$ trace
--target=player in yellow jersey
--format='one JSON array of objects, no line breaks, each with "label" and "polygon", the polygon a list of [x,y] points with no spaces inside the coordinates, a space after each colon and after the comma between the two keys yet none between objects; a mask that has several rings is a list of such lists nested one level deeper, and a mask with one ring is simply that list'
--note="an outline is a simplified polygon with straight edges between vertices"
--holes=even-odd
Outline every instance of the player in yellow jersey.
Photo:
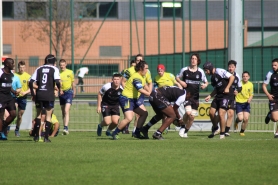
[{"label": "player in yellow jersey", "polygon": [[124,114],[124,118],[120,123],[112,134],[112,136],[114,140],[118,139],[118,133],[123,129],[124,129],[127,124],[133,119],[134,113],[134,112],[139,115],[139,117],[136,130],[133,136],[137,138],[141,139],[145,138],[140,134],[140,129],[143,125],[148,115],[148,111],[147,113],[145,106],[144,108],[144,103],[140,98],[141,94],[143,94],[147,96],[149,96],[151,92],[147,85],[146,84],[145,76],[148,71],[148,64],[144,61],[140,61],[137,65],[136,63],[135,69],[136,73],[135,73],[129,78],[119,99],[120,105]]},{"label": "player in yellow jersey", "polygon": [[158,74],[155,78],[154,83],[154,88],[156,88],[166,86],[172,86],[176,85],[177,86],[181,89],[182,89],[182,86],[175,80],[175,76],[173,74],[166,72],[165,71],[165,66],[163,64],[159,64],[157,67],[157,70]]},{"label": "player in yellow jersey", "polygon": [[[123,88],[125,86],[125,82],[135,73],[135,68],[133,64],[130,68],[126,69],[124,75],[123,74],[122,84]],[[148,70],[145,76],[145,80],[150,91],[151,93],[153,87],[151,75],[150,71]],[[142,59],[143,61],[143,55],[141,54],[137,54],[135,58],[135,65],[141,61]],[[136,115],[134,123],[134,128],[132,133],[134,134],[135,131],[137,126],[138,116],[139,115]],[[140,98],[140,101],[144,102],[145,97],[144,97],[143,93]],[[127,124],[126,131],[124,132],[127,132],[129,124]]]},{"label": "player in yellow jersey", "polygon": [[236,100],[236,109],[237,117],[235,121],[235,130],[237,130],[238,123],[242,122],[241,130],[240,132],[240,136],[245,136],[244,132],[247,127],[250,114],[250,103],[253,97],[253,86],[252,82],[249,81],[250,75],[248,71],[244,71],[242,75],[242,79],[241,84],[242,84],[242,88],[241,92],[238,93],[235,98]]},{"label": "player in yellow jersey", "polygon": [[63,59],[62,58],[59,62],[60,70],[61,85],[61,89],[63,93],[59,96],[63,119],[63,126],[64,124],[63,134],[65,135],[69,134],[68,128],[69,120],[69,114],[72,101],[75,96],[74,79],[74,75],[73,71],[66,68],[67,64],[65,60]]},{"label": "player in yellow jersey", "polygon": [[24,61],[20,61],[18,64],[18,69],[19,71],[14,75],[17,75],[19,78],[22,86],[20,94],[16,97],[16,103],[18,107],[17,119],[16,123],[15,134],[16,137],[20,137],[20,135],[19,131],[22,120],[22,117],[25,111],[27,103],[27,94],[30,93],[28,82],[31,76],[26,72],[25,71],[25,63]]}]

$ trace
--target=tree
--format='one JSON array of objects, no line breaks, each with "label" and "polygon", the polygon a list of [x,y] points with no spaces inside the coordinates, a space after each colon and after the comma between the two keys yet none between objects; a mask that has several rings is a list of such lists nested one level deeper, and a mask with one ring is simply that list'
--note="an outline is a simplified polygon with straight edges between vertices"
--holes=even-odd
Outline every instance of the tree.
[{"label": "tree", "polygon": [[[26,16],[27,21],[23,22],[21,26],[21,38],[25,41],[31,37],[35,37],[39,41],[44,43],[48,43],[51,37],[52,50],[54,50],[57,58],[62,58],[65,54],[65,53],[70,51],[71,47],[71,40],[70,1],[66,1],[54,0],[51,1],[52,6],[50,8],[50,0],[46,2],[39,1],[35,2],[26,2],[26,10],[20,12]],[[83,47],[90,42],[92,36],[89,31],[92,29],[92,22],[84,21],[80,19],[75,16],[74,25],[74,47],[77,48],[82,45]],[[50,31],[50,21],[52,18],[52,31]],[[75,4],[74,11],[78,10],[77,4]],[[75,12],[75,14],[79,14],[79,12]],[[50,12],[52,12],[50,17]]]}]

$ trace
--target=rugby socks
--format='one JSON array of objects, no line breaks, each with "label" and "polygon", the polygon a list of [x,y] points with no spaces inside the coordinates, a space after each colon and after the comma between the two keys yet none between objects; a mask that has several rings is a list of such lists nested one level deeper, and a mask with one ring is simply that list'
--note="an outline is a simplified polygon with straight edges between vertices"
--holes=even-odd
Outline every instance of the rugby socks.
[{"label": "rugby socks", "polygon": [[231,128],[226,126],[225,129],[225,133],[228,133],[230,129]]},{"label": "rugby socks", "polygon": [[245,130],[242,129],[241,128],[240,133],[244,133]]},{"label": "rugby socks", "polygon": [[161,135],[162,134],[158,129],[155,134],[157,135]]},{"label": "rugby socks", "polygon": [[136,134],[140,134],[140,128],[136,127],[134,134],[135,133]]},{"label": "rugby socks", "polygon": [[48,121],[46,121],[45,124],[45,139],[48,139],[51,126],[51,123]]},{"label": "rugby socks", "polygon": [[180,127],[185,129],[185,125],[180,125],[182,126]]},{"label": "rugby socks", "polygon": [[68,126],[64,126],[64,130],[68,130]]},{"label": "rugby socks", "polygon": [[122,131],[117,127],[114,131],[113,134],[116,135],[120,132]]},{"label": "rugby socks", "polygon": [[152,118],[145,127],[148,129],[154,125],[158,122],[155,118],[156,117],[152,117]]},{"label": "rugby socks", "polygon": [[185,133],[186,133],[190,130],[186,128],[185,128],[184,134]]},{"label": "rugby socks", "polygon": [[15,131],[19,131],[19,126],[16,126]]},{"label": "rugby socks", "polygon": [[35,134],[36,135],[34,136],[39,138],[40,134],[40,131],[41,119],[37,118],[35,120],[34,130]]}]

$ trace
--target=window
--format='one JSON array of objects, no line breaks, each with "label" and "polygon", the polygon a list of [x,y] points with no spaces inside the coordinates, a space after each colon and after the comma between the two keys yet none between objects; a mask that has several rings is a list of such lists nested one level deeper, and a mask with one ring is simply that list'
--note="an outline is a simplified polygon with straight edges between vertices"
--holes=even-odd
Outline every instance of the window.
[{"label": "window", "polygon": [[80,10],[79,14],[79,18],[96,18],[97,16],[97,3],[93,2],[87,2],[83,3],[79,3],[79,10]]},{"label": "window", "polygon": [[154,2],[147,2],[149,3],[145,3],[145,5],[146,17],[153,18],[157,18],[158,16],[158,11],[160,11],[159,14],[160,18],[170,18],[174,17],[174,13],[175,13],[175,17],[182,17],[182,3],[178,2],[177,3],[169,2],[164,2],[160,3]]},{"label": "window", "polygon": [[14,15],[13,2],[3,2],[2,5],[3,18],[14,18]]},{"label": "window", "polygon": [[152,18],[158,17],[158,11],[160,7],[160,4],[156,3],[145,3],[145,7],[146,17],[154,17]]},{"label": "window", "polygon": [[100,18],[104,18],[106,15],[109,9],[110,9],[110,11],[108,15],[106,16],[109,18],[116,18],[118,17],[117,8],[117,3],[100,3],[99,6],[99,16]]},{"label": "window", "polygon": [[173,3],[163,2],[162,5],[163,17],[166,18],[168,17],[171,18],[174,16],[174,10],[175,12],[175,17],[179,17],[181,18],[182,16],[181,3]]},{"label": "window", "polygon": [[121,46],[101,46],[99,47],[100,53],[100,57],[121,57],[122,55],[122,51],[120,50],[122,50]]},{"label": "window", "polygon": [[26,2],[27,18],[35,19],[42,18],[46,18],[46,3],[44,2]]},{"label": "window", "polygon": [[117,18],[118,16],[118,5],[115,1],[115,3],[111,2],[100,2],[102,3],[94,2],[80,2],[79,4],[78,2],[79,8],[79,18],[104,18],[106,15],[109,9],[110,9],[110,11],[106,18]]},{"label": "window", "polygon": [[39,57],[37,56],[30,56],[29,59],[29,66],[32,67],[30,66],[34,67],[39,66]]},{"label": "window", "polygon": [[4,55],[8,55],[12,54],[12,48],[11,44],[3,44],[3,53]]}]

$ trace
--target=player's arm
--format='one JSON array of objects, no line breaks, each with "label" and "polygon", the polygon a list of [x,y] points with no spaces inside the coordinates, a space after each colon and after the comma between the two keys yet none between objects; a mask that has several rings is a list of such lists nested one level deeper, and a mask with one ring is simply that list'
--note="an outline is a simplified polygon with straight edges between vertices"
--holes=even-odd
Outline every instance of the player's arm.
[{"label": "player's arm", "polygon": [[[234,75],[232,75],[229,77],[229,81],[224,91],[224,93],[227,93],[228,95],[229,91],[229,90],[234,81],[235,78]],[[228,72],[227,71],[227,73],[228,73]]]},{"label": "player's arm", "polygon": [[122,77],[121,84],[124,89],[127,79],[124,77]]},{"label": "player's arm", "polygon": [[267,88],[267,84],[263,83],[262,86],[263,92],[265,93],[269,100],[273,100],[273,98],[274,96],[268,92]]},{"label": "player's arm", "polygon": [[97,113],[100,113],[101,111],[101,105],[102,99],[102,95],[99,91],[98,93],[97,104]]},{"label": "player's arm", "polygon": [[75,76],[77,76],[77,75],[80,70],[79,68],[76,72]]},{"label": "player's arm", "polygon": [[59,128],[60,127],[59,122],[57,122],[53,124],[53,131],[51,135],[49,136],[51,137],[55,137],[56,133],[58,132]]},{"label": "player's arm", "polygon": [[179,75],[176,76],[176,81],[183,87],[181,88],[186,88],[187,86],[186,82],[185,82],[181,80]]},{"label": "player's arm", "polygon": [[208,95],[205,99],[206,102],[208,102],[212,96],[213,97],[214,97],[216,93],[216,89],[215,89],[209,94],[211,95]]}]

